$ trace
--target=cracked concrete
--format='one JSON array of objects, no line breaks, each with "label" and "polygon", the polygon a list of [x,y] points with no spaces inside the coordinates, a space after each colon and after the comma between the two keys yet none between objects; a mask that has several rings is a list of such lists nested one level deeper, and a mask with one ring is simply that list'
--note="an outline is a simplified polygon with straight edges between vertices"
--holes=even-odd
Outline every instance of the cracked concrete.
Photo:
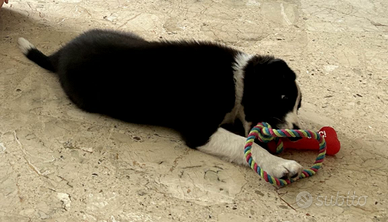
[{"label": "cracked concrete", "polygon": [[[49,0],[31,1],[11,0],[0,11],[0,221],[247,221],[388,221],[387,190],[388,94],[388,43],[388,2],[381,0],[336,1],[300,0],[277,1],[273,0],[206,0],[196,1],[158,0],[136,1],[118,0],[109,2],[98,0]],[[298,74],[298,79],[304,94],[300,114],[304,128],[317,130],[326,124],[336,128],[342,144],[342,150],[335,157],[328,157],[317,175],[280,189],[265,183],[250,169],[238,166],[187,148],[174,131],[158,127],[131,124],[80,111],[66,98],[55,77],[30,62],[19,52],[16,42],[18,37],[26,37],[44,52],[50,53],[80,33],[91,28],[106,28],[132,31],[147,39],[190,39],[218,41],[250,53],[272,54],[285,59]],[[313,162],[316,152],[289,151],[282,156],[298,161],[307,167]],[[301,208],[295,198],[302,191],[310,192],[313,201],[310,207]]]}]

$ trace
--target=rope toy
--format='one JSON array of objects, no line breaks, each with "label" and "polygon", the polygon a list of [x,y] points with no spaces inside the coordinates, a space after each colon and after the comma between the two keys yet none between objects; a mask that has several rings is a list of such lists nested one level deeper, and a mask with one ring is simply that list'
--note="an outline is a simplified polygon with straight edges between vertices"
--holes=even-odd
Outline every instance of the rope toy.
[{"label": "rope toy", "polygon": [[296,181],[296,179],[281,179],[274,177],[270,175],[266,172],[261,169],[252,157],[251,151],[252,145],[256,138],[261,142],[267,143],[273,140],[277,143],[276,153],[281,153],[283,150],[283,142],[278,138],[285,137],[303,137],[312,138],[318,140],[319,144],[319,153],[312,167],[308,169],[303,170],[299,178],[300,179],[312,176],[321,168],[326,152],[326,143],[324,137],[318,133],[307,130],[276,129],[272,129],[272,128],[268,123],[262,122],[253,127],[249,134],[247,138],[245,147],[244,148],[244,152],[246,160],[252,169],[256,172],[266,181],[274,185],[281,187],[289,184]]}]

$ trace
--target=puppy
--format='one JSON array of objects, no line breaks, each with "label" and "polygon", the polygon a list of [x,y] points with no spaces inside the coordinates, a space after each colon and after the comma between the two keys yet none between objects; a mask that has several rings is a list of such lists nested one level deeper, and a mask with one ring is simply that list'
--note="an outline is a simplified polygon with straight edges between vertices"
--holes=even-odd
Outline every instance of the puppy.
[{"label": "puppy", "polygon": [[[46,56],[23,37],[18,40],[19,46],[26,57],[40,66],[56,74],[63,89],[71,101],[84,111],[103,114],[125,121],[136,123],[160,125],[173,128],[180,132],[187,146],[238,164],[247,165],[243,150],[248,132],[258,122],[267,122],[275,128],[298,128],[297,111],[301,104],[301,92],[295,80],[296,75],[283,60],[269,56],[249,55],[234,49],[216,43],[189,41],[147,41],[135,34],[104,30],[91,30],[77,37],[50,56]],[[280,158],[271,154],[256,143],[252,149],[253,157],[261,167],[271,175],[280,178],[297,178],[303,169],[297,162]],[[243,136],[233,133],[220,126],[240,122]]]}]

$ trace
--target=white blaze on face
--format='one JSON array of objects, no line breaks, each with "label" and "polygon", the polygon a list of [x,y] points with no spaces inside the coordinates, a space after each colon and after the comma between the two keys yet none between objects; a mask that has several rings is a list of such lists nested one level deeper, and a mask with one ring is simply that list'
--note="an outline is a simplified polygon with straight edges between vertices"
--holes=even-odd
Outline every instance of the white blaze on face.
[{"label": "white blaze on face", "polygon": [[280,128],[286,128],[291,129],[293,128],[293,124],[298,125],[299,125],[299,122],[297,114],[298,108],[299,102],[300,104],[301,96],[301,92],[299,87],[297,83],[296,82],[297,92],[297,96],[294,107],[293,106],[293,111],[288,113],[285,117],[285,122],[283,126]]}]

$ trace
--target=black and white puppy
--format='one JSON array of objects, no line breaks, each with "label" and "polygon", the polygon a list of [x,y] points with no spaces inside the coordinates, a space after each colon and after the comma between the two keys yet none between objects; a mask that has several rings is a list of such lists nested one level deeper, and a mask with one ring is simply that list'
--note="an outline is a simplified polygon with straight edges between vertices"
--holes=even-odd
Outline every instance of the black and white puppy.
[{"label": "black and white puppy", "polygon": [[[88,112],[99,113],[129,122],[147,124],[163,125],[178,130],[188,146],[235,163],[247,165],[243,152],[247,133],[258,122],[267,122],[275,128],[298,128],[297,112],[301,102],[301,92],[295,80],[296,75],[283,60],[269,56],[249,55],[239,51],[216,43],[189,41],[148,41],[131,33],[102,30],[91,30],[79,36],[50,56],[46,56],[23,37],[18,40],[19,46],[26,57],[42,67],[57,74],[64,90],[70,99],[80,108]],[[280,178],[298,177],[303,168],[297,162],[280,158],[271,154],[256,143],[252,149],[253,157],[263,169],[273,176]],[[222,124],[233,124],[237,119],[241,124],[245,135],[241,136],[224,129]]]}]

